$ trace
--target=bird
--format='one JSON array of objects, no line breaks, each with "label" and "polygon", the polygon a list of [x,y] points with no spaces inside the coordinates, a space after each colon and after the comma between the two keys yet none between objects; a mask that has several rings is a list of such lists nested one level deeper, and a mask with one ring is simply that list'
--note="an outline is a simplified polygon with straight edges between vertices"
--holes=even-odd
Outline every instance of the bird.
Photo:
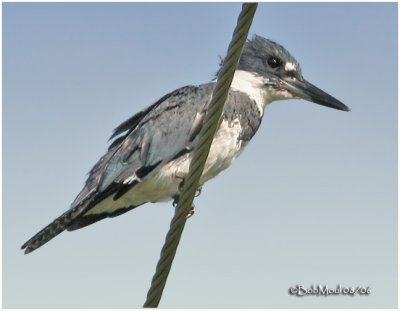
[{"label": "bird", "polygon": [[[216,83],[215,79],[210,82],[196,86],[190,85],[179,88],[162,97],[147,108],[137,113],[115,128],[110,138],[111,142],[107,151],[91,169],[83,188],[72,203],[68,210],[22,245],[23,251],[27,254],[37,249],[65,230],[70,231],[85,227],[105,218],[119,216],[143,204],[173,200],[175,204],[181,190],[182,181],[188,172],[194,149],[198,140]],[[264,109],[274,101],[290,99],[301,99],[338,110],[350,111],[349,107],[304,79],[298,62],[282,45],[256,34],[245,42],[240,59],[231,84],[217,131],[213,139],[209,154],[200,181],[200,186],[230,166],[248,144],[259,128],[264,114]]]}]

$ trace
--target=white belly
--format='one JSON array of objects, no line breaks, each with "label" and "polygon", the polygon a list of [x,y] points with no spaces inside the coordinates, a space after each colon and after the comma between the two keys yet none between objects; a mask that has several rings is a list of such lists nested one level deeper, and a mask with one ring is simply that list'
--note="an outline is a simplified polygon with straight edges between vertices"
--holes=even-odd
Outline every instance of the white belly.
[{"label": "white belly", "polygon": [[[179,185],[182,180],[180,177],[186,176],[188,172],[193,153],[189,153],[167,163],[156,172],[148,176],[141,182],[136,185],[118,200],[114,201],[112,196],[104,200],[85,214],[96,214],[104,212],[110,213],[120,208],[131,206],[137,206],[149,202],[156,202],[170,200],[172,196],[177,195]],[[238,138],[241,131],[239,120],[236,119],[230,123],[224,120],[221,124],[213,140],[203,173],[200,180],[201,185],[231,165],[232,161],[239,155],[244,146],[243,142]]]}]

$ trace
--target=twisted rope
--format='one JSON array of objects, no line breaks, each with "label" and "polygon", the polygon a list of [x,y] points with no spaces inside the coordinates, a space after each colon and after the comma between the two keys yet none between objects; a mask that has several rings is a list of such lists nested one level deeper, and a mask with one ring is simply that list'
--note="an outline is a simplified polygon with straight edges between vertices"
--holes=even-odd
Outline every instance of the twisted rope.
[{"label": "twisted rope", "polygon": [[183,190],[179,197],[178,205],[176,209],[175,214],[171,222],[169,231],[166,237],[165,243],[162,249],[159,261],[149,289],[144,307],[148,307],[153,308],[158,307],[172,264],[186,221],[186,217],[190,211],[199,182],[209,153],[210,147],[219,124],[223,109],[233,77],[239,61],[243,46],[245,42],[257,7],[257,3],[245,3],[239,16],[226,57],[218,76],[218,80],[214,90],[208,112],[205,118],[204,124],[200,133],[199,141],[194,151],[194,155],[190,165],[189,172],[184,181]]}]

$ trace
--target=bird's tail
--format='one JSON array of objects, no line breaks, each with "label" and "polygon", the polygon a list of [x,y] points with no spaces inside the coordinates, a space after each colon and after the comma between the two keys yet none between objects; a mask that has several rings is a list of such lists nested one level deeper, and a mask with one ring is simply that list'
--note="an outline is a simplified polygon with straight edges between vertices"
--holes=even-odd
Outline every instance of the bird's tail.
[{"label": "bird's tail", "polygon": [[25,243],[22,245],[21,249],[25,249],[25,255],[35,250],[43,245],[65,230],[74,221],[81,215],[86,211],[86,204],[84,205],[79,205],[72,208],[57,218],[55,220],[40,231]]}]

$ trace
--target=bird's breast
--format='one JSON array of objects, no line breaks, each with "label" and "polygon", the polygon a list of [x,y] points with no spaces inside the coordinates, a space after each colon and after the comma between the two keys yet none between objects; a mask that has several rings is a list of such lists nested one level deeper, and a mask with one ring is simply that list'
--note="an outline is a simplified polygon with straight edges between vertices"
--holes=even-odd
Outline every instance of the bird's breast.
[{"label": "bird's breast", "polygon": [[231,120],[223,120],[213,140],[201,180],[202,183],[214,177],[223,170],[229,167],[234,159],[240,154],[244,146],[243,142],[240,138],[242,132],[242,128],[238,118]]},{"label": "bird's breast", "polygon": [[[179,184],[187,174],[189,170],[190,163],[193,157],[193,152],[184,155],[165,164],[156,172],[134,187],[131,193],[128,193],[125,199],[129,201],[132,200],[137,204],[141,204],[147,202],[165,201],[176,195],[178,191]],[[240,138],[241,128],[239,120],[237,119],[231,121],[223,120],[214,137],[200,182],[202,184],[219,174],[222,171],[230,166],[232,162],[240,153],[244,145]]]}]

